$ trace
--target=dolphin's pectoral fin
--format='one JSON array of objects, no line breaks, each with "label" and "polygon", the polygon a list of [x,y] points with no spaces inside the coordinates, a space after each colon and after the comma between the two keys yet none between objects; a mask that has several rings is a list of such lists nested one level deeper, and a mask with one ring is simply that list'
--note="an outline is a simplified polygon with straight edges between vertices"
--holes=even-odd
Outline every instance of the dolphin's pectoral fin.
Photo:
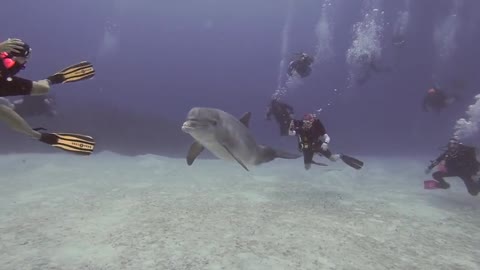
[{"label": "dolphin's pectoral fin", "polygon": [[191,145],[186,158],[187,162],[188,165],[192,165],[194,161],[198,156],[204,149],[204,147],[198,142],[196,141]]},{"label": "dolphin's pectoral fin", "polygon": [[242,166],[245,170],[249,171],[247,167],[245,166],[241,160],[240,160],[234,155],[233,154],[225,145],[222,145],[229,154]]},{"label": "dolphin's pectoral fin", "polygon": [[249,123],[251,116],[251,112],[247,112],[238,120],[241,122],[248,128],[249,127]]}]

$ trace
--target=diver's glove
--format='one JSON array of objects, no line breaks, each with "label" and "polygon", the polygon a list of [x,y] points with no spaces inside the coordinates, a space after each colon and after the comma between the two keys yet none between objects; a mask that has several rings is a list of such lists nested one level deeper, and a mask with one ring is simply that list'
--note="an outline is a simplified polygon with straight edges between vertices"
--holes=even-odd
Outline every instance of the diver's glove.
[{"label": "diver's glove", "polygon": [[327,143],[323,143],[321,144],[321,148],[323,151],[327,151],[328,149],[328,144]]},{"label": "diver's glove", "polygon": [[436,165],[434,161],[431,161],[431,163],[425,170],[425,174],[429,174],[431,171],[437,164]]},{"label": "diver's glove", "polygon": [[14,38],[12,39],[7,39],[7,40],[0,43],[0,52],[15,53],[20,53],[23,49],[24,43],[23,41],[19,39]]}]

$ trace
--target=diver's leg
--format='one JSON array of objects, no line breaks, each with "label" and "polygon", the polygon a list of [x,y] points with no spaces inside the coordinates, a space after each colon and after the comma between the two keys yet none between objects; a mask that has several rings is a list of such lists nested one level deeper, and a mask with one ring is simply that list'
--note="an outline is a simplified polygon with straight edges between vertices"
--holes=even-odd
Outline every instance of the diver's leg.
[{"label": "diver's leg", "polygon": [[32,129],[28,123],[19,115],[13,110],[9,107],[5,105],[0,105],[0,121],[2,121],[6,123],[9,127],[18,132],[27,135],[36,139],[40,139],[42,134]]},{"label": "diver's leg", "polygon": [[338,154],[332,154],[332,153],[329,149],[325,150],[321,149],[320,145],[316,151],[317,153],[324,156],[330,160],[331,161],[337,161],[340,157],[340,155]]},{"label": "diver's leg", "polygon": [[475,182],[471,176],[460,176],[460,177],[463,181],[466,187],[469,194],[473,196],[477,196],[480,191],[480,186]]},{"label": "diver's leg", "polygon": [[304,165],[306,170],[310,169],[311,165],[313,161],[314,152],[311,150],[305,150],[304,148],[303,152],[304,160]]},{"label": "diver's leg", "polygon": [[44,95],[48,93],[50,89],[50,84],[48,80],[47,79],[43,79],[45,80],[34,81],[32,87],[32,89],[30,95]]},{"label": "diver's leg", "polygon": [[50,89],[50,85],[48,80],[33,81],[19,77],[12,77],[10,81],[5,80],[0,83],[0,96],[4,97],[7,96],[15,96],[36,95],[42,95],[47,94]]},{"label": "diver's leg", "polygon": [[2,80],[0,83],[0,96],[4,97],[11,96],[30,95],[31,91],[32,91],[33,81],[18,77],[12,77],[11,80]]},{"label": "diver's leg", "polygon": [[450,177],[455,176],[457,175],[446,172],[441,171],[437,171],[433,173],[432,176],[439,184],[438,185],[439,188],[446,189],[450,188],[450,184],[443,179],[445,177]]}]

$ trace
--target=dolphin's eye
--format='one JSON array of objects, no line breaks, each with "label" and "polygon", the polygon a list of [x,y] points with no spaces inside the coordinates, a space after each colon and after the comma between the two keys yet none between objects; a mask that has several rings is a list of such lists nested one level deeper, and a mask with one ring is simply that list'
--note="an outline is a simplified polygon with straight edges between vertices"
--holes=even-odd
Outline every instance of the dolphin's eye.
[{"label": "dolphin's eye", "polygon": [[210,123],[214,126],[218,125],[217,124],[217,121],[211,120]]}]

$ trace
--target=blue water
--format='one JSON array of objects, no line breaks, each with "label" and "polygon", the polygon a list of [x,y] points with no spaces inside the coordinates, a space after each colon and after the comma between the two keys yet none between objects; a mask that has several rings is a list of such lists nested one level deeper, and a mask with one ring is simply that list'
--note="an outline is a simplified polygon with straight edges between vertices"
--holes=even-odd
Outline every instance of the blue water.
[{"label": "blue water", "polygon": [[[68,65],[83,60],[91,61],[98,72],[93,80],[53,88],[51,92],[57,96],[59,116],[53,119],[28,119],[31,126],[44,125],[50,129],[85,133],[94,136],[98,142],[97,148],[131,154],[142,153],[175,154],[175,148],[184,151],[189,138],[178,129],[188,110],[194,106],[210,106],[220,108],[239,116],[246,111],[253,111],[252,128],[259,140],[279,144],[292,145],[278,136],[276,124],[264,121],[264,112],[271,96],[277,88],[279,75],[285,85],[286,76],[279,71],[279,62],[290,60],[292,53],[303,51],[314,55],[318,45],[325,41],[325,36],[319,38],[315,31],[320,21],[329,28],[331,55],[315,64],[312,74],[301,82],[300,86],[289,90],[283,99],[296,108],[297,117],[323,107],[321,117],[336,145],[340,150],[373,154],[414,154],[418,151],[430,153],[450,137],[456,120],[464,115],[478,88],[478,43],[480,36],[475,27],[480,17],[475,11],[480,5],[475,1],[370,1],[298,1],[291,5],[286,1],[175,1],[169,2],[137,1],[133,3],[126,1],[59,1],[46,3],[22,1],[4,3],[3,10],[10,10],[0,17],[3,38],[18,37],[30,44],[33,49],[32,58],[21,76],[34,79],[41,79]],[[347,54],[355,39],[363,39],[359,47],[379,54],[378,61],[395,69],[390,73],[372,76],[365,85],[347,88],[351,66],[347,61]],[[419,106],[425,91],[435,83],[448,88],[453,80],[462,80],[466,86],[461,92],[462,100],[438,115],[423,113]],[[1,151],[54,151],[2,128],[5,143]],[[392,32],[403,11],[409,15],[403,30],[407,44],[400,49],[391,44]],[[362,23],[367,30],[356,35],[355,26]],[[444,60],[437,48],[441,42],[447,55]],[[373,31],[366,13],[372,17],[377,29]],[[283,35],[289,11],[291,15],[287,33]],[[329,4],[325,12],[321,4]]]}]

